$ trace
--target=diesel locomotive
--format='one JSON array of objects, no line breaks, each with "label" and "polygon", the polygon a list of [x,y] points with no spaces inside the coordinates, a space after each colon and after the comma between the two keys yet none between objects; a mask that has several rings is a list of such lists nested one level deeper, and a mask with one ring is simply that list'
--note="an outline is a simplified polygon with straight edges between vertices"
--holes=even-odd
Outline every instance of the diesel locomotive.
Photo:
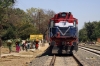
[{"label": "diesel locomotive", "polygon": [[74,18],[72,13],[70,12],[61,12],[56,14],[55,13],[54,17],[50,19],[49,24],[49,33],[48,31],[49,38],[49,42],[51,53],[56,54],[54,53],[61,54],[63,53],[68,54],[72,54],[74,50],[75,51],[78,51],[78,19]]}]

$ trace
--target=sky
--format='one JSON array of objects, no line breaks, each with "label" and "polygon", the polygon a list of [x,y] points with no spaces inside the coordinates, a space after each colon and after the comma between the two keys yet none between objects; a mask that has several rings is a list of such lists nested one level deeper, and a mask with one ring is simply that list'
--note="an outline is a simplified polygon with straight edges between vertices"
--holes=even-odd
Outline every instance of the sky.
[{"label": "sky", "polygon": [[78,19],[78,26],[79,30],[83,28],[85,22],[100,21],[100,0],[17,0],[16,5],[15,3],[15,8],[19,8],[25,11],[27,11],[25,10],[33,7],[36,8],[40,8],[48,10],[48,9],[52,10],[56,13],[63,12],[71,12],[72,13],[74,17]]}]

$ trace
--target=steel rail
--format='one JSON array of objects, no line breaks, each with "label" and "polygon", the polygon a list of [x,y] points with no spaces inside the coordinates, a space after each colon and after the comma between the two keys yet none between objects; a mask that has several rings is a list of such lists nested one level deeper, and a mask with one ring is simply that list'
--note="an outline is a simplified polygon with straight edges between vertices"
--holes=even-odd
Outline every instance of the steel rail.
[{"label": "steel rail", "polygon": [[90,48],[86,49],[88,47],[79,47],[79,48],[89,51],[98,55],[100,55],[100,51],[99,53],[98,50],[93,49],[91,50]]},{"label": "steel rail", "polygon": [[49,66],[54,66],[56,58],[55,54],[52,58],[50,63]]}]

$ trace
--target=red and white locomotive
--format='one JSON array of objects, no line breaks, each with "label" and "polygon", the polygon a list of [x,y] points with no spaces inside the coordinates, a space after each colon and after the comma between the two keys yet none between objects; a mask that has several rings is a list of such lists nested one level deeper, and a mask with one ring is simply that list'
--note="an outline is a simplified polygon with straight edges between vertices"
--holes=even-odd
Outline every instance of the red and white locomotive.
[{"label": "red and white locomotive", "polygon": [[49,38],[50,42],[49,45],[50,43],[50,48],[52,52],[52,53],[56,53],[58,54],[61,53],[59,54],[64,53],[69,53],[67,54],[72,53],[73,50],[77,51],[78,49],[78,20],[72,16],[74,15],[71,14],[71,12],[61,12],[56,14],[55,14],[53,18],[50,19],[49,26]]}]

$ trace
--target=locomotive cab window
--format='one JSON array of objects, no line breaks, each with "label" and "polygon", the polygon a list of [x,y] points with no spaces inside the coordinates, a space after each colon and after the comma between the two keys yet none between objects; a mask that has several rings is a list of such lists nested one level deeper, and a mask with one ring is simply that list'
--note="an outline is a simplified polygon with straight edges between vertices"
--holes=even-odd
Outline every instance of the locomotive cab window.
[{"label": "locomotive cab window", "polygon": [[62,14],[58,14],[58,18],[65,18],[67,14],[65,13],[60,13]]},{"label": "locomotive cab window", "polygon": [[66,17],[66,13],[62,13],[61,15],[62,17]]}]

